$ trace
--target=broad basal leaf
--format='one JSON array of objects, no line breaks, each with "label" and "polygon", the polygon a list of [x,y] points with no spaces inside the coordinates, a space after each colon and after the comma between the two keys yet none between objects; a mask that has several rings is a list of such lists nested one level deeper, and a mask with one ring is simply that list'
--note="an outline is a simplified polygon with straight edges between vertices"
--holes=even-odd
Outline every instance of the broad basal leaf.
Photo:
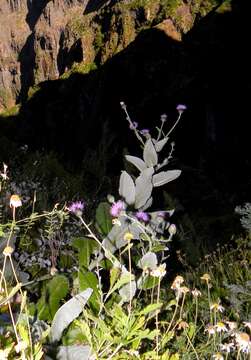
[{"label": "broad basal leaf", "polygon": [[51,331],[51,336],[52,342],[59,341],[65,328],[67,328],[70,323],[79,316],[83,309],[83,308],[90,297],[93,291],[90,287],[68,301],[62,306],[59,309],[56,313],[52,322]]},{"label": "broad basal leaf", "polygon": [[153,187],[152,183],[152,179],[154,171],[153,167],[151,167],[141,172],[140,176],[136,178],[135,199],[135,208],[138,209],[144,206],[147,202],[147,201],[151,196],[152,191]]},{"label": "broad basal leaf", "polygon": [[169,182],[174,180],[180,176],[181,172],[181,170],[170,170],[168,171],[163,171],[159,173],[154,175],[153,178],[153,186],[156,187],[161,186]]},{"label": "broad basal leaf", "polygon": [[151,167],[157,165],[158,161],[158,158],[157,153],[151,139],[148,139],[145,144],[143,153],[143,157],[145,162],[148,167]]},{"label": "broad basal leaf", "polygon": [[142,171],[146,169],[147,167],[147,166],[143,160],[137,157],[132,156],[128,155],[125,156],[125,157],[127,161],[134,165],[139,171]]}]

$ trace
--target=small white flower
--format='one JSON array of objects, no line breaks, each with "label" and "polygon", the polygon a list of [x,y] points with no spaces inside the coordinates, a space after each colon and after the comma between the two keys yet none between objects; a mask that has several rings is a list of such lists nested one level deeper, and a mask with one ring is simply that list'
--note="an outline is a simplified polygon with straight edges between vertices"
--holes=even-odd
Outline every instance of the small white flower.
[{"label": "small white flower", "polygon": [[195,289],[191,291],[194,298],[195,297],[196,298],[201,296],[202,295],[200,291],[199,290],[195,288]]},{"label": "small white flower", "polygon": [[161,265],[156,268],[157,269],[152,270],[150,274],[151,274],[151,276],[160,278],[165,276],[166,272],[166,264],[161,264]]},{"label": "small white flower", "polygon": [[248,330],[251,330],[251,322],[243,322],[244,326],[250,329]]},{"label": "small white flower", "polygon": [[221,350],[226,352],[229,353],[233,350],[235,349],[234,343],[230,342],[232,343],[229,343],[221,344]]},{"label": "small white flower", "polygon": [[211,305],[210,308],[210,309],[215,311],[216,312],[221,312],[221,313],[225,310],[223,306],[222,307],[219,303],[215,303]]},{"label": "small white flower", "polygon": [[221,332],[228,332],[228,330],[224,323],[222,322],[217,322],[215,326],[216,330],[216,331],[220,333]]},{"label": "small white flower", "polygon": [[209,323],[206,327],[205,332],[208,332],[209,335],[212,335],[216,333],[216,330],[214,326],[210,324]]}]

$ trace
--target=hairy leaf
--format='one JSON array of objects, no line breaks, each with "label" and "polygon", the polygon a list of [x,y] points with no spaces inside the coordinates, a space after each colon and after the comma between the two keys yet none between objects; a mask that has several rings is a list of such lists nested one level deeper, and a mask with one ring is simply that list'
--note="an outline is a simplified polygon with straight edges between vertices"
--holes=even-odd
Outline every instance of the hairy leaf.
[{"label": "hairy leaf", "polygon": [[147,167],[147,166],[143,160],[137,157],[132,156],[128,155],[125,156],[125,157],[127,161],[134,165],[139,171],[142,171],[146,169]]},{"label": "hairy leaf", "polygon": [[91,355],[91,349],[89,346],[85,345],[72,345],[70,346],[60,346],[59,349],[57,356],[57,360],[93,360],[96,358]]},{"label": "hairy leaf", "polygon": [[152,176],[154,172],[153,166],[141,172],[140,176],[136,178],[136,184],[135,193],[136,191],[135,198],[135,208],[138,209],[144,206],[147,202],[151,195],[153,187],[152,182]]},{"label": "hairy leaf", "polygon": [[90,287],[68,301],[63,305],[59,309],[56,313],[52,322],[51,331],[51,336],[52,342],[59,341],[65,328],[67,328],[70,323],[79,316],[83,309],[83,308],[89,299],[93,291]]},{"label": "hairy leaf", "polygon": [[151,139],[148,139],[145,144],[143,153],[143,157],[145,162],[148,167],[151,167],[157,165],[158,161],[158,158],[157,153]]},{"label": "hairy leaf", "polygon": [[132,205],[135,201],[135,187],[134,182],[130,175],[125,171],[122,171],[120,178],[119,191],[120,196],[122,196],[125,200],[127,204]]},{"label": "hairy leaf", "polygon": [[163,139],[159,141],[155,144],[154,145],[157,152],[160,152],[163,148],[166,143],[167,143],[168,139],[169,138],[163,138]]},{"label": "hairy leaf", "polygon": [[156,254],[152,252],[148,252],[140,259],[137,265],[139,267],[142,269],[150,269],[152,270],[156,268],[158,263]]},{"label": "hairy leaf", "polygon": [[170,170],[168,171],[163,171],[159,173],[154,175],[153,178],[153,186],[156,187],[161,186],[169,182],[174,180],[180,176],[181,172],[181,170]]}]

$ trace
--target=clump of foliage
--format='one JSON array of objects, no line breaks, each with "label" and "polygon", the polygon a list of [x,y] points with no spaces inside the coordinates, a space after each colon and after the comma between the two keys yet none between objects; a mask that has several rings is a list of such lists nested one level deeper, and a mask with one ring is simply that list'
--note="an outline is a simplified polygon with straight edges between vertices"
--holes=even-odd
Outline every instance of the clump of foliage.
[{"label": "clump of foliage", "polygon": [[[139,142],[143,157],[125,155],[130,170],[122,170],[119,181],[119,199],[109,194],[107,200],[99,204],[94,217],[88,218],[87,203],[81,200],[62,205],[56,204],[51,211],[36,212],[36,191],[33,197],[23,198],[19,187],[13,189],[9,187],[8,167],[4,164],[0,175],[1,207],[0,246],[1,255],[0,288],[0,359],[42,359],[46,355],[47,359],[73,360],[116,359],[168,360],[187,359],[249,359],[251,350],[250,331],[250,246],[247,239],[238,240],[236,248],[217,248],[216,252],[205,258],[196,270],[186,269],[185,274],[177,274],[168,280],[170,247],[177,230],[171,221],[174,209],[158,209],[154,201],[154,190],[178,178],[182,171],[175,169],[163,169],[170,165],[174,149],[174,143],[170,142],[170,137],[186,109],[185,105],[177,105],[178,116],[172,127],[166,131],[167,117],[163,114],[155,138],[149,129],[139,129],[137,123],[131,120],[125,104],[121,103],[130,128]],[[169,149],[167,155],[162,155],[168,145]],[[158,210],[151,210],[153,203]]]}]

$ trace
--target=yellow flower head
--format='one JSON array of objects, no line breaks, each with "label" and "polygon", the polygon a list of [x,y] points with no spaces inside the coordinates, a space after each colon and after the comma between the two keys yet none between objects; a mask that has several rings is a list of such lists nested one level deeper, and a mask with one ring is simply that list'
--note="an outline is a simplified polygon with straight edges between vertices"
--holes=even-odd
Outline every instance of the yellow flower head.
[{"label": "yellow flower head", "polygon": [[129,242],[134,238],[133,234],[129,232],[126,232],[124,236],[124,240],[125,240]]},{"label": "yellow flower head", "polygon": [[10,207],[16,208],[22,206],[22,203],[20,198],[19,195],[12,195],[10,199]]},{"label": "yellow flower head", "polygon": [[14,249],[10,246],[6,246],[3,251],[3,255],[5,256],[9,256],[13,253]]},{"label": "yellow flower head", "polygon": [[200,279],[206,281],[208,283],[211,279],[210,275],[206,273],[204,274],[202,274],[204,275],[200,277]]}]

